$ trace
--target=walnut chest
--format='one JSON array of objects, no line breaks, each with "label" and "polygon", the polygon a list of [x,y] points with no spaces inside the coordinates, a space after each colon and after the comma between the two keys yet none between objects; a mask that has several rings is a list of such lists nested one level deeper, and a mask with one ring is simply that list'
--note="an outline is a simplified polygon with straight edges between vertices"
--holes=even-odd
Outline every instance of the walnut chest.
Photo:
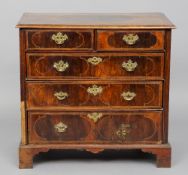
[{"label": "walnut chest", "polygon": [[156,155],[157,167],[170,167],[171,163],[171,148],[168,142],[168,117],[170,58],[171,36],[171,29],[175,27],[162,13],[113,14],[37,14],[25,13],[17,26],[20,32],[21,111],[21,142],[19,151],[20,161],[20,168],[31,168],[33,163],[33,157],[41,152],[46,152],[51,149],[70,149],[85,150],[94,153],[98,153],[107,149],[117,150],[122,149],[140,149],[144,152],[148,152]]}]

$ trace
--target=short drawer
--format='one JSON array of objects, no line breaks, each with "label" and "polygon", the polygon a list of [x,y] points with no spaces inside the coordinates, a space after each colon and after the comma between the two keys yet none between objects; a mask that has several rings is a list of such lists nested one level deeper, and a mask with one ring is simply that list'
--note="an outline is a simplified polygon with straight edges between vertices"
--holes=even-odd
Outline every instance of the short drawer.
[{"label": "short drawer", "polygon": [[91,113],[81,112],[73,113],[75,112],[47,112],[43,113],[39,112],[29,112],[28,121],[29,139],[29,143],[93,143],[123,143],[121,144],[131,143],[135,144],[142,143],[155,143],[153,144],[161,143],[162,117],[161,112],[137,112],[121,113],[95,112]]},{"label": "short drawer", "polygon": [[91,30],[44,30],[28,30],[27,32],[26,30],[27,42],[26,44],[28,49],[37,50],[92,50],[93,48],[93,31]]},{"label": "short drawer", "polygon": [[71,78],[73,79],[78,78],[82,79],[86,78],[95,79],[105,78],[116,79],[116,78],[125,79],[137,78],[138,79],[163,79],[164,55],[163,53],[153,53],[147,54],[139,53],[128,53],[124,54],[116,53],[91,54],[68,54],[62,53],[64,54],[27,54],[27,79],[65,79]]},{"label": "short drawer", "polygon": [[163,50],[164,48],[164,31],[153,31],[149,30],[148,32],[146,29],[146,31],[122,30],[98,30],[97,35],[97,49],[100,50],[147,50]]},{"label": "short drawer", "polygon": [[162,82],[158,81],[154,82],[155,81],[149,82],[124,82],[126,81],[115,83],[109,82],[104,83],[92,82],[94,83],[80,82],[79,81],[75,83],[69,82],[62,82],[54,83],[56,82],[46,83],[42,83],[38,82],[32,83],[27,83],[27,105],[28,109],[43,108],[47,109],[48,107],[53,108],[60,108],[62,109],[68,107],[72,107],[76,108],[80,107],[98,107],[107,108],[112,107],[133,108],[162,108]]}]

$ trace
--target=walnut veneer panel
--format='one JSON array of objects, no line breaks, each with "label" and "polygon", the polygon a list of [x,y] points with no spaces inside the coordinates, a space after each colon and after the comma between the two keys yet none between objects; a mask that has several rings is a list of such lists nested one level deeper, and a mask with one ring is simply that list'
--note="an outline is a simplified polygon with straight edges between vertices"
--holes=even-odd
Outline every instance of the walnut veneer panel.
[{"label": "walnut veneer panel", "polygon": [[[164,60],[164,53],[152,53],[148,54],[138,53],[140,54],[134,53],[109,53],[97,54],[99,53],[91,54],[67,54],[64,53],[60,54],[27,54],[27,78],[30,79],[62,79],[69,79],[67,78],[75,79],[82,78],[89,79],[111,78],[118,79],[116,78],[123,79],[155,79],[159,80],[159,79],[163,80]],[[128,67],[125,66],[129,64],[136,64],[135,68],[132,70]]]},{"label": "walnut veneer panel", "polygon": [[[120,30],[122,31],[116,30],[98,30],[97,35],[97,46],[98,50],[160,50],[164,48],[164,31],[138,31],[132,30],[128,31]],[[135,41],[133,38],[130,37],[135,37]],[[126,42],[126,36],[128,40]],[[129,39],[133,39],[133,41],[131,40]]]},{"label": "walnut veneer panel", "polygon": [[[85,31],[76,30],[70,31],[72,30],[31,30],[27,31],[27,45],[28,49],[33,50],[92,50],[93,44],[93,31],[91,30],[83,30]],[[54,35],[54,39],[53,37]]]},{"label": "walnut veneer panel", "polygon": [[[94,120],[89,116],[93,113],[52,113],[42,113],[31,112],[29,115],[29,119],[28,123],[29,129],[29,143],[65,143],[76,143],[74,142],[83,143],[125,143],[123,144],[131,143],[135,144],[142,143],[160,143],[162,130],[161,125],[161,112],[155,112],[123,113],[100,113],[100,118],[94,122]],[[121,132],[124,128],[129,133],[127,137],[124,137]],[[57,126],[61,126],[61,130],[57,127]]]},{"label": "walnut veneer panel", "polygon": [[[109,83],[97,84],[97,82],[94,84],[86,83],[88,84],[83,84],[78,82],[77,84],[69,84],[65,82],[57,83],[47,83],[27,83],[27,108],[30,109],[41,107],[41,108],[54,107],[52,108],[59,107],[63,107],[80,106],[84,107],[97,106],[102,107],[100,106],[106,107],[104,106],[118,107],[116,106],[127,108],[162,108],[162,82],[152,82],[148,83],[144,82],[123,82],[120,84],[114,83],[116,84]],[[64,95],[60,93],[66,93]],[[130,94],[128,95],[128,91]],[[91,90],[91,92],[88,91]]]}]

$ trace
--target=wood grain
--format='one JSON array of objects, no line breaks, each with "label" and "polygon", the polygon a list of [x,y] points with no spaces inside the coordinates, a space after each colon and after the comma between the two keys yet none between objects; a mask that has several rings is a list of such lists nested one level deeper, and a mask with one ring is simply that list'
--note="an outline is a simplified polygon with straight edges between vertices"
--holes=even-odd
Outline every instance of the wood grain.
[{"label": "wood grain", "polygon": [[[138,53],[106,53],[84,54],[82,53],[78,54],[72,53],[64,54],[66,53],[60,54],[41,54],[35,53],[37,54],[27,54],[27,80],[48,79],[46,80],[71,79],[75,80],[82,79],[118,79],[116,78],[123,79],[127,79],[134,80],[132,79],[143,80],[163,80],[164,55],[163,53],[152,53],[148,54]],[[63,62],[68,64],[69,66],[64,72],[60,72],[55,69],[53,65],[59,61],[63,61]],[[133,63],[137,62],[137,66],[134,71],[129,72],[125,68],[121,67],[124,62],[127,63],[130,59]],[[94,57],[100,58],[103,60],[95,66],[87,60]]]},{"label": "wood grain", "polygon": [[[27,45],[26,45],[29,50],[92,50],[93,44],[93,31],[91,30],[86,30],[82,31],[78,30],[29,30],[26,32],[27,40]],[[60,32],[64,35],[66,34],[68,38],[63,44],[58,44],[53,40],[52,39],[52,35],[59,33]]]},{"label": "wood grain", "polygon": [[[146,108],[144,109],[151,108],[158,108],[158,109],[162,107],[162,83],[157,81],[155,82],[146,83],[144,82],[132,82],[116,83],[112,84],[107,82],[102,84],[97,82],[92,84],[85,82],[86,83],[77,82],[77,84],[68,84],[68,82],[61,82],[53,83],[55,82],[45,83],[34,82],[32,83],[27,83],[27,109],[38,107],[44,108],[49,107],[64,107],[79,106],[88,107],[97,106],[101,107],[110,106],[113,108],[113,106],[118,106],[123,107],[128,109],[131,108],[135,109]],[[100,94],[95,95],[88,93],[88,88],[92,88],[94,84],[98,87],[103,89]],[[122,93],[130,91],[137,95],[130,101],[126,100],[122,97]],[[58,100],[54,94],[59,92],[65,92],[69,95],[63,100]]]},{"label": "wood grain", "polygon": [[175,27],[165,15],[161,13],[80,13],[82,14],[74,13],[70,14],[64,13],[25,13],[20,20],[17,26],[17,27],[22,28],[96,28],[100,29],[102,28],[133,29],[141,29],[145,28],[152,29],[156,29],[163,28],[161,29],[171,28],[175,28]]},{"label": "wood grain", "polygon": [[[29,119],[28,123],[29,129],[29,144],[50,143],[73,143],[71,144],[79,143],[94,143],[92,144],[101,143],[109,143],[113,144],[118,143],[126,144],[151,143],[160,143],[161,141],[162,128],[161,125],[161,112],[141,112],[111,113],[105,112],[101,113],[102,117],[96,122],[89,118],[87,114],[93,114],[89,112],[58,112],[48,112],[44,113],[38,112],[29,112]],[[130,131],[125,138],[120,137],[116,134],[122,124],[130,125]],[[53,127],[58,123],[62,122],[68,127],[64,132],[60,133]]]},{"label": "wood grain", "polygon": [[[98,50],[107,51],[115,51],[138,50],[163,50],[164,46],[164,31],[154,31],[148,30],[150,31],[144,30],[146,31],[127,30],[98,30],[97,35],[97,40],[98,40],[97,44],[97,48]],[[123,36],[130,34],[138,35],[139,39],[138,40],[135,44],[129,45],[123,40]]]},{"label": "wood grain", "polygon": [[165,46],[167,51],[165,57],[166,61],[165,62],[164,72],[165,78],[164,84],[163,101],[164,110],[163,117],[163,127],[164,125],[163,131],[163,135],[164,143],[168,143],[168,125],[169,121],[168,123],[169,117],[169,96],[170,80],[170,63],[171,47],[171,31],[169,30],[167,31],[166,32],[166,38],[165,42],[166,40]]},{"label": "wood grain", "polygon": [[25,31],[22,29],[20,29],[19,33],[20,51],[20,96],[21,118],[21,143],[23,144],[27,144],[27,113],[25,112],[26,110],[25,91],[25,87],[26,71],[27,70],[26,67],[27,66],[25,61]]}]

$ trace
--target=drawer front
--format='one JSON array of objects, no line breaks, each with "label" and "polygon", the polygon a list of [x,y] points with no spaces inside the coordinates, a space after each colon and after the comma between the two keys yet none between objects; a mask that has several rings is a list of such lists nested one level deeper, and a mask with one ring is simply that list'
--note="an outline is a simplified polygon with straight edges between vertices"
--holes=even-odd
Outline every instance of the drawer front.
[{"label": "drawer front", "polygon": [[28,121],[29,133],[29,143],[65,143],[69,142],[78,143],[120,143],[124,144],[129,143],[161,143],[161,130],[162,128],[161,123],[161,112],[145,112],[117,113],[102,113],[98,112],[90,113],[83,112],[75,113],[71,112],[63,113],[52,113],[48,112],[44,113],[40,113],[30,112]]},{"label": "drawer front", "polygon": [[59,54],[31,54],[27,55],[27,77],[30,79],[50,79],[81,78],[91,78],[95,79],[104,78],[121,78],[128,79],[132,78],[143,79],[162,79],[163,77],[164,58],[164,54],[159,53],[147,54],[143,54],[139,53],[139,54],[134,53],[120,54],[116,53],[116,54]]},{"label": "drawer front", "polygon": [[127,31],[123,31],[109,30],[98,30],[97,35],[97,49],[100,50],[144,50],[160,50],[164,49],[164,31],[131,31],[133,30]]},{"label": "drawer front", "polygon": [[80,141],[84,141],[88,136],[91,129],[91,125],[88,120],[86,120],[81,116],[77,114],[62,114],[54,113],[56,114],[51,113],[39,114],[31,114],[33,113],[29,114],[29,125],[28,123],[29,129],[29,143],[53,142],[57,142]]},{"label": "drawer front", "polygon": [[27,31],[27,47],[28,49],[41,50],[92,50],[93,46],[93,31],[91,30],[80,30],[76,31],[64,30],[57,30],[53,31],[47,30],[29,30],[31,31]]},{"label": "drawer front", "polygon": [[115,84],[109,83],[101,84],[96,82],[96,84],[68,84],[64,83],[27,83],[27,105],[28,109],[34,108],[49,107],[54,107],[52,108],[61,107],[69,107],[67,106],[78,107],[109,107],[111,106],[127,108],[162,108],[162,82],[152,82],[148,83],[142,82],[134,82],[130,83],[122,82],[122,84]]}]

